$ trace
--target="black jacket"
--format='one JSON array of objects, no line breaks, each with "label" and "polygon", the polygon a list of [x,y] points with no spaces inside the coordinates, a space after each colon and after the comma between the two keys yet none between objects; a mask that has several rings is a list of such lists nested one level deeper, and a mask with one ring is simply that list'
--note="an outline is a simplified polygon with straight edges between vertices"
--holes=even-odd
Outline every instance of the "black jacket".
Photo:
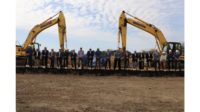
[{"label": "black jacket", "polygon": [[42,57],[44,58],[48,58],[49,52],[48,50],[45,51],[44,49],[42,52]]},{"label": "black jacket", "polygon": [[71,53],[71,60],[76,60],[77,54],[75,53]]},{"label": "black jacket", "polygon": [[173,61],[174,59],[174,57],[172,53],[170,55],[170,52],[167,56],[167,60],[169,61]]},{"label": "black jacket", "polygon": [[87,54],[88,59],[92,59],[94,55],[94,52],[92,51],[88,51]]},{"label": "black jacket", "polygon": [[138,57],[140,61],[141,60],[144,60],[145,56],[144,57],[144,53],[140,53]]},{"label": "black jacket", "polygon": [[138,54],[137,53],[133,53],[132,56],[133,61],[137,61],[138,58]]},{"label": "black jacket", "polygon": [[146,57],[147,61],[149,61],[153,59],[153,57],[152,53],[146,53]]},{"label": "black jacket", "polygon": [[59,58],[63,59],[64,57],[64,53],[62,52],[57,52],[57,58]]}]

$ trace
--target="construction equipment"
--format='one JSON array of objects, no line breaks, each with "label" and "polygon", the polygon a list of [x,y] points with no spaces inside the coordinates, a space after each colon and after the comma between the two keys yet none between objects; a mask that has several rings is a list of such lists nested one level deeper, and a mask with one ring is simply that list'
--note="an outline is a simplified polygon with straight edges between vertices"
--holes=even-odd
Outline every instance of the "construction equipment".
[{"label": "construction equipment", "polygon": [[[39,33],[48,28],[56,24],[58,24],[59,41],[61,50],[64,51],[64,42],[66,39],[66,26],[65,19],[64,15],[62,11],[60,11],[60,12],[49,18],[40,24],[34,26],[29,33],[29,34],[26,40],[23,45],[23,46],[16,45],[16,62],[24,60],[27,55],[26,52],[27,48],[31,45],[33,45],[33,46],[38,43],[34,42],[36,41],[36,38]],[[57,18],[53,18],[58,15],[59,15]],[[39,48],[39,43],[38,46]]]},{"label": "construction equipment", "polygon": [[[127,30],[127,23],[136,27],[151,34],[155,37],[159,52],[162,53],[164,50],[167,54],[170,48],[171,49],[173,53],[177,50],[179,50],[182,55],[181,57],[180,55],[180,59],[183,60],[184,60],[184,55],[182,48],[181,43],[177,42],[167,42],[167,41],[161,30],[157,28],[157,27],[142,20],[138,18],[131,15],[124,11],[123,10],[119,18],[119,23],[118,40],[118,47],[120,43],[120,38],[121,36],[122,44],[122,51],[125,51],[126,49]],[[132,17],[133,18],[127,18],[125,14],[126,14]]]}]

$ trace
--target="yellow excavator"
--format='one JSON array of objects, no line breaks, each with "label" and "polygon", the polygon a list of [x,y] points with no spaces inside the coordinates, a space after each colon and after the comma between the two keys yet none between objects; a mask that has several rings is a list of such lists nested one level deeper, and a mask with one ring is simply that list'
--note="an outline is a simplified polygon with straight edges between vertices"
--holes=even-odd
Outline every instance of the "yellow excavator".
[{"label": "yellow excavator", "polygon": [[[162,53],[164,50],[167,54],[170,48],[171,49],[173,53],[177,50],[179,50],[181,54],[180,59],[180,60],[184,60],[184,55],[181,43],[177,42],[167,42],[167,41],[161,30],[159,29],[155,26],[140,19],[131,15],[124,11],[123,10],[119,18],[119,22],[118,39],[118,47],[120,43],[120,37],[122,41],[122,51],[125,51],[126,49],[127,32],[127,23],[138,28],[151,34],[155,37],[156,43],[158,47],[159,52]],[[133,18],[128,18],[127,19],[126,14],[131,17]]]},{"label": "yellow excavator", "polygon": [[[17,65],[21,63],[25,63],[25,60],[27,55],[26,51],[29,46],[33,46],[33,48],[35,44],[37,44],[39,48],[39,46],[41,45],[35,42],[36,40],[37,35],[44,30],[56,24],[58,24],[59,41],[61,50],[65,51],[64,50],[64,41],[66,41],[66,26],[65,19],[64,15],[62,11],[60,11],[60,12],[49,18],[43,22],[39,24],[34,26],[29,33],[27,38],[23,45],[22,46],[18,45],[16,45],[16,61]],[[58,15],[58,17],[54,18],[54,17]],[[24,60],[24,62],[21,61]]]}]

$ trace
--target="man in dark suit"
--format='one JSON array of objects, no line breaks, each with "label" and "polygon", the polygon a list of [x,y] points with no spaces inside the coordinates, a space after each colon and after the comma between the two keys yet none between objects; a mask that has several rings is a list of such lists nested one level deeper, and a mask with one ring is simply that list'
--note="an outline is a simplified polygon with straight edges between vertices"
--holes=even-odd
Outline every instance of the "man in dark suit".
[{"label": "man in dark suit", "polygon": [[92,65],[94,53],[90,48],[89,51],[87,53],[88,63],[88,67],[91,67],[92,69]]},{"label": "man in dark suit", "polygon": [[139,69],[144,69],[144,56],[145,58],[144,53],[140,53],[139,56]]},{"label": "man in dark suit", "polygon": [[26,51],[27,55],[28,53],[27,57],[27,60],[29,67],[33,68],[32,67],[32,63],[33,65],[32,60],[33,50],[31,46],[30,45]]},{"label": "man in dark suit", "polygon": [[155,71],[157,71],[157,67],[160,71],[160,54],[156,49],[153,53],[153,57],[154,59],[153,58],[154,62]]},{"label": "man in dark suit", "polygon": [[147,71],[149,67],[151,67],[152,60],[153,58],[152,53],[148,52],[147,54],[146,52],[146,57],[147,67]]},{"label": "man in dark suit", "polygon": [[134,51],[134,53],[132,55],[133,69],[134,67],[137,71],[138,63],[138,55],[136,51]]},{"label": "man in dark suit", "polygon": [[114,71],[116,68],[118,64],[118,70],[121,70],[121,56],[122,58],[121,53],[119,48],[115,53],[114,66]]},{"label": "man in dark suit", "polygon": [[64,58],[62,50],[60,48],[59,51],[57,54],[57,63],[58,67],[62,68],[63,66],[63,56]]},{"label": "man in dark suit", "polygon": [[129,55],[128,51],[125,51],[124,56],[124,71],[129,65]]},{"label": "man in dark suit", "polygon": [[167,60],[168,70],[172,69],[173,67],[174,58],[172,50],[169,50],[169,53],[167,55]]},{"label": "man in dark suit", "polygon": [[71,54],[71,57],[72,67],[75,67],[76,70],[76,61],[77,55],[74,49]]},{"label": "man in dark suit", "polygon": [[98,67],[99,70],[101,67],[101,60],[100,62],[101,58],[101,51],[99,49],[99,47],[95,53],[96,59],[95,69]]},{"label": "man in dark suit", "polygon": [[106,53],[106,58],[105,69],[106,69],[108,64],[109,68],[110,70],[111,68],[111,60],[110,62],[111,55],[111,51],[110,53],[109,48]]},{"label": "man in dark suit", "polygon": [[55,53],[53,48],[50,53],[50,58],[51,62],[50,67],[53,68],[54,68],[55,57]]},{"label": "man in dark suit", "polygon": [[68,64],[69,54],[69,50],[67,50],[69,49],[65,50],[64,55],[64,67],[68,68]]},{"label": "man in dark suit", "polygon": [[46,47],[44,47],[44,50],[42,52],[42,62],[44,66],[45,64],[45,68],[47,68],[48,60],[49,51],[48,51]]},{"label": "man in dark suit", "polygon": [[179,60],[180,54],[179,50],[176,50],[173,57],[174,57],[174,64],[175,72],[176,70],[179,65]]}]

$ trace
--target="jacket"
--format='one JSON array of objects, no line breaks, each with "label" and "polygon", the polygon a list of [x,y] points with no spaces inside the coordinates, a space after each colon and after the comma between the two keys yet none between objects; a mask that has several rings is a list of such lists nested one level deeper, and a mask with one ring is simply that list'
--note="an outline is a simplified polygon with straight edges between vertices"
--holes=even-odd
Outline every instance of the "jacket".
[{"label": "jacket", "polygon": [[95,52],[96,58],[100,58],[101,56],[101,51],[97,51]]},{"label": "jacket", "polygon": [[44,49],[42,52],[42,57],[44,58],[48,58],[49,52],[48,50],[45,51]]},{"label": "jacket", "polygon": [[87,57],[90,59],[92,59],[94,55],[94,52],[92,51],[88,51],[87,53]]},{"label": "jacket", "polygon": [[74,51],[74,54],[72,51],[71,56],[71,60],[76,60],[77,55]]}]

